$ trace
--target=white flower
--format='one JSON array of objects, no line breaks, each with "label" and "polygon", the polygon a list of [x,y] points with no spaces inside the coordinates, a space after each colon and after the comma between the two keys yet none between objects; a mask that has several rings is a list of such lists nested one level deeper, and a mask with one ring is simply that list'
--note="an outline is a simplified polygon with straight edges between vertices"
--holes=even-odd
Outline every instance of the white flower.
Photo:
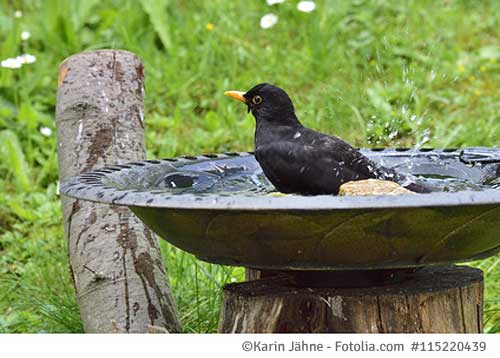
[{"label": "white flower", "polygon": [[36,61],[36,57],[30,54],[24,54],[13,58],[8,58],[2,61],[1,62],[1,67],[13,69],[21,68],[23,64],[28,64],[33,63]]},{"label": "white flower", "polygon": [[21,34],[21,39],[24,41],[28,40],[31,36],[31,33],[28,31],[23,31]]},{"label": "white flower", "polygon": [[283,3],[286,0],[266,0],[267,5],[271,6],[277,4]]},{"label": "white flower", "polygon": [[40,129],[40,133],[45,136],[48,137],[52,135],[52,130],[48,127],[41,127]]},{"label": "white flower", "polygon": [[297,9],[302,12],[306,12],[306,13],[314,11],[316,8],[316,4],[313,2],[315,1],[300,1],[297,5]]},{"label": "white flower", "polygon": [[7,68],[14,69],[20,68],[22,66],[22,62],[17,58],[8,58],[2,61],[1,62],[1,67]]},{"label": "white flower", "polygon": [[33,63],[36,61],[36,57],[34,55],[28,54],[24,54],[15,58],[19,60],[20,60],[22,64],[28,64]]},{"label": "white flower", "polygon": [[277,16],[274,14],[270,13],[265,15],[261,18],[260,23],[261,28],[266,29],[273,27],[278,21],[278,16]]},{"label": "white flower", "polygon": [[14,17],[17,18],[21,18],[23,16],[22,11],[18,10],[14,12]]}]

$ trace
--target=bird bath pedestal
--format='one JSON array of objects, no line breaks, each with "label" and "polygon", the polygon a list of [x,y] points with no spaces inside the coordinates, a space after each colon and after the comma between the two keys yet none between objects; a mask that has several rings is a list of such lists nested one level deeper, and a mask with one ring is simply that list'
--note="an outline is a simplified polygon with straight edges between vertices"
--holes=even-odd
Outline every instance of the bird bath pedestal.
[{"label": "bird bath pedestal", "polygon": [[399,170],[425,175],[427,183],[444,190],[436,193],[351,197],[327,196],[269,195],[270,187],[252,153],[230,153],[144,161],[110,166],[80,175],[63,183],[61,189],[64,195],[97,202],[127,206],[150,228],[167,241],[207,262],[248,267],[250,281],[225,286],[219,332],[482,332],[483,277],[480,270],[452,264],[491,256],[500,250],[500,192],[497,188],[500,170],[498,149],[470,148],[462,150],[362,150],[372,159]]}]

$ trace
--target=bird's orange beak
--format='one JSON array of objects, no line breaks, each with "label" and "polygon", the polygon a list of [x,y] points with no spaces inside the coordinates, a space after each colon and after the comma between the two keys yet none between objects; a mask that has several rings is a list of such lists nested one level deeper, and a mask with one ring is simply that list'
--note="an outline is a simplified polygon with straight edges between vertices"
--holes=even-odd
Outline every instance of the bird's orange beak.
[{"label": "bird's orange beak", "polygon": [[245,94],[245,92],[237,91],[227,91],[223,93],[225,94],[224,95],[228,96],[242,102],[246,104],[247,102],[247,101],[244,96]]}]

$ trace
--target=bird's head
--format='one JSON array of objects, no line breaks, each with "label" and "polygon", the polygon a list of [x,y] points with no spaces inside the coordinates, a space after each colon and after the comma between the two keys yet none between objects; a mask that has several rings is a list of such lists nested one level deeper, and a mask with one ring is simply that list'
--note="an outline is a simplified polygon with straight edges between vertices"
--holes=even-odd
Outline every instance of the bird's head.
[{"label": "bird's head", "polygon": [[236,91],[228,91],[224,93],[226,95],[247,104],[249,113],[251,111],[257,121],[265,120],[272,122],[280,122],[291,121],[296,122],[295,110],[292,102],[289,96],[284,90],[276,86],[266,83],[262,83],[255,86],[246,92]]}]

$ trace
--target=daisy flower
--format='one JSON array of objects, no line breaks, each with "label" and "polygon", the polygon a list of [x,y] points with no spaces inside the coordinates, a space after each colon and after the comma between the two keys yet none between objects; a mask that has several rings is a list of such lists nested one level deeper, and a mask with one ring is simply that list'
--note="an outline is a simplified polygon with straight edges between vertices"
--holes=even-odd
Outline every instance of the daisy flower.
[{"label": "daisy flower", "polygon": [[299,11],[308,13],[314,11],[316,8],[316,3],[315,5],[314,1],[301,1],[297,4],[297,8]]},{"label": "daisy flower", "polygon": [[8,58],[0,62],[1,67],[6,68],[12,69],[16,69],[22,67],[22,62],[17,58]]},{"label": "daisy flower", "polygon": [[17,57],[15,58],[18,59],[23,64],[30,64],[35,62],[36,61],[36,57],[34,55],[28,54],[24,54]]},{"label": "daisy flower", "polygon": [[23,31],[21,34],[21,39],[24,41],[28,40],[31,36],[31,33],[28,31]]},{"label": "daisy flower", "polygon": [[40,133],[45,136],[48,137],[52,135],[52,130],[48,127],[43,126],[43,127],[40,128]]},{"label": "daisy flower", "polygon": [[8,58],[0,62],[1,67],[5,68],[14,69],[20,68],[25,64],[30,64],[35,62],[36,61],[36,57],[30,54],[25,54],[12,58]]},{"label": "daisy flower", "polygon": [[266,0],[267,5],[271,6],[277,4],[283,3],[286,0]]},{"label": "daisy flower", "polygon": [[260,23],[261,28],[266,29],[268,29],[274,26],[278,21],[278,16],[274,14],[270,13],[265,15],[261,18]]}]

